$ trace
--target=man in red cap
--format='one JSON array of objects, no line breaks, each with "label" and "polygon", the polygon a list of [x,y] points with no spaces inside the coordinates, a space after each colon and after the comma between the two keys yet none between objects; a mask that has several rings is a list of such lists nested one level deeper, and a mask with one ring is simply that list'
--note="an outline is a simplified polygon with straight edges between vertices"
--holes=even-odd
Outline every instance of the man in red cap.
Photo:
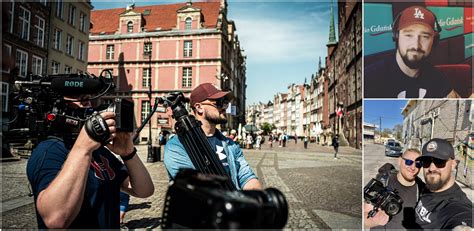
[{"label": "man in red cap", "polygon": [[396,53],[369,66],[364,69],[365,73],[364,80],[365,87],[364,91],[365,97],[372,98],[434,98],[457,97],[458,96],[447,79],[429,63],[429,57],[439,40],[439,35],[441,28],[437,22],[434,14],[427,9],[421,6],[414,6],[404,9],[395,20],[392,26],[393,35],[393,39],[396,44]]},{"label": "man in red cap", "polygon": [[[216,127],[217,124],[222,124],[227,122],[226,114],[226,109],[229,104],[229,92],[220,90],[210,83],[204,83],[195,88],[191,93],[190,100],[190,104],[196,119],[202,122],[202,128],[211,146],[218,156],[224,168],[229,174],[233,183],[237,189],[252,190],[264,189],[247,162],[238,144],[223,135]],[[184,147],[176,135],[170,139],[165,147],[164,156],[164,164],[167,170],[170,180],[173,180],[180,169],[185,168],[195,168]]]}]

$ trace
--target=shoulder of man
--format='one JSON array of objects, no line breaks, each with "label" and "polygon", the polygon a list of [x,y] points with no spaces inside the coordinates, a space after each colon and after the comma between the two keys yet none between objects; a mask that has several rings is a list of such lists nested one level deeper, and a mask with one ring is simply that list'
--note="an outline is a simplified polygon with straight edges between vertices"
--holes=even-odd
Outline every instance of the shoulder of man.
[{"label": "shoulder of man", "polygon": [[368,98],[374,98],[379,97],[383,94],[382,90],[384,89],[382,85],[388,84],[383,80],[386,80],[387,74],[389,74],[393,71],[390,70],[392,65],[390,65],[391,60],[390,57],[392,56],[387,56],[373,63],[369,64],[364,67],[364,96]]},{"label": "shoulder of man", "polygon": [[453,229],[458,226],[467,226],[472,227],[472,201],[468,205],[465,201],[452,198],[452,199],[448,200],[444,207],[440,209],[440,217],[445,217],[446,220],[443,228]]}]

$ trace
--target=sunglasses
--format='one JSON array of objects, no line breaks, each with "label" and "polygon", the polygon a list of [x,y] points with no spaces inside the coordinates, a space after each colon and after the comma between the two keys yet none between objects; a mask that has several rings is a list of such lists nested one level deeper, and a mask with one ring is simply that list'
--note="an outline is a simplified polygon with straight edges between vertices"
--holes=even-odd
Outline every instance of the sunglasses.
[{"label": "sunglasses", "polygon": [[215,101],[212,101],[215,103],[200,103],[203,105],[207,105],[212,106],[218,109],[226,109],[228,107],[229,103],[229,101],[225,99],[219,99]]},{"label": "sunglasses", "polygon": [[434,163],[437,168],[444,168],[446,165],[447,160],[444,160],[436,158],[423,158],[421,161],[423,168],[429,168],[432,162],[433,163]]},{"label": "sunglasses", "polygon": [[405,165],[410,166],[414,163],[415,163],[415,167],[417,168],[421,168],[422,164],[421,165],[420,161],[415,161],[408,159],[403,158],[405,157],[400,157],[405,161]]}]

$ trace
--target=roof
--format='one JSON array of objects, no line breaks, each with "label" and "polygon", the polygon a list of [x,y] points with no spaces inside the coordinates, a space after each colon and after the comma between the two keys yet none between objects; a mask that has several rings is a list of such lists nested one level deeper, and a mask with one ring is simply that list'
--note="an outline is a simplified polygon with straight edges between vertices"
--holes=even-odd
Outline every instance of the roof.
[{"label": "roof", "polygon": [[[143,15],[144,21],[144,26],[147,31],[154,31],[158,28],[162,28],[159,30],[170,30],[177,27],[177,11],[186,5],[186,3],[181,3],[177,4],[168,4],[136,7],[132,10],[135,12],[144,14],[145,10],[151,10],[148,16]],[[127,8],[113,8],[115,9],[95,10],[91,11],[91,22],[93,25],[89,32],[94,35],[104,32],[106,34],[113,34],[119,29],[119,15],[125,12]],[[214,2],[193,2],[191,7],[200,8],[203,16],[205,28],[216,27],[220,9],[220,4],[219,0]]]}]

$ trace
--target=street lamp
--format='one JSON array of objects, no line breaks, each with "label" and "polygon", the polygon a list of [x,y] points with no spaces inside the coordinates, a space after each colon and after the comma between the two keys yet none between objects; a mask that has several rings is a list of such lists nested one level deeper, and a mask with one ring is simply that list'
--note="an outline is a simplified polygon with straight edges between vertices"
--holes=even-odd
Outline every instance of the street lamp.
[{"label": "street lamp", "polygon": [[[152,111],[152,104],[151,106],[152,99],[152,95],[151,66],[151,59],[152,55],[151,50],[151,41],[150,37],[148,37],[144,48],[144,56],[148,56],[148,67],[147,78],[148,90],[149,108],[150,114]],[[150,118],[149,122],[148,137],[147,145],[148,153],[147,158],[147,162],[156,162],[157,160],[156,156],[153,152],[152,143],[152,136],[151,132],[152,126],[152,121]]]}]

